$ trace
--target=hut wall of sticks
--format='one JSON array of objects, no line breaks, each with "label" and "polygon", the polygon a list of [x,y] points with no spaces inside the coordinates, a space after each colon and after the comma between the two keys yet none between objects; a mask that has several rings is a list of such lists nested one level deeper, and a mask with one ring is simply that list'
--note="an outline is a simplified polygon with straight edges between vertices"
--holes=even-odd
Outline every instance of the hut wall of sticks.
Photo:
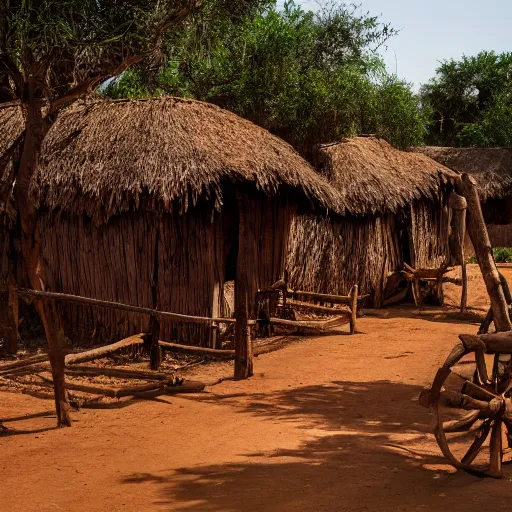
[{"label": "hut wall of sticks", "polygon": [[449,168],[458,172],[466,172],[472,176],[476,182],[484,216],[492,246],[497,247],[512,247],[512,148],[467,148],[433,147],[414,147],[414,151],[420,152]]},{"label": "hut wall of sticks", "polygon": [[[248,296],[252,298],[258,289],[266,289],[282,275],[291,220],[296,211],[338,209],[338,193],[286,143],[253,124],[217,107],[197,101],[167,98],[149,100],[80,102],[61,113],[46,138],[32,186],[32,198],[39,210],[39,227],[44,257],[51,275],[49,290],[183,314],[209,317],[222,316],[223,283],[235,279],[241,256],[248,270]],[[104,343],[148,330],[148,317],[89,306],[59,303],[66,332],[72,341]],[[181,323],[163,320],[160,327],[160,338],[193,345],[212,344],[214,326]],[[0,111],[4,128],[3,138],[13,140],[22,125],[21,113],[14,107]],[[241,223],[244,227],[243,256],[239,252]]]},{"label": "hut wall of sticks", "polygon": [[451,181],[455,173],[424,156],[397,150],[384,141],[373,137],[358,137],[320,147],[317,155],[316,168],[341,193],[347,213],[336,221],[308,216],[298,216],[292,225],[287,266],[292,287],[323,293],[345,294],[355,282],[361,293],[371,295],[377,308],[381,306],[395,293],[400,280],[400,270],[405,262],[416,268],[438,267],[449,260],[449,238],[450,212],[447,201],[452,188]]}]

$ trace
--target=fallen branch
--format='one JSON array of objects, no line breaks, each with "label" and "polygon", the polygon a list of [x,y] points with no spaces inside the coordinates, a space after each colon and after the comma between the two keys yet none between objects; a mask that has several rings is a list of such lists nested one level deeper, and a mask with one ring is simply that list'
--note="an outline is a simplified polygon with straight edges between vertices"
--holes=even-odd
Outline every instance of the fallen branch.
[{"label": "fallen branch", "polygon": [[[307,298],[321,302],[336,304],[351,304],[353,298],[349,295],[346,296],[340,295],[325,294],[295,290],[287,289],[287,293],[289,296],[300,300],[304,298]],[[366,295],[360,295],[357,300],[363,300],[369,297],[367,293]]]},{"label": "fallen branch", "polygon": [[48,354],[41,354],[39,355],[30,357],[14,362],[0,365],[0,372],[6,371],[33,365],[39,363],[44,362],[48,360]]},{"label": "fallen branch", "polygon": [[290,299],[288,299],[287,303],[294,308],[301,310],[309,310],[314,312],[325,313],[330,313],[341,314],[345,313],[350,315],[350,311],[346,311],[342,309],[338,308],[323,306],[301,301]]},{"label": "fallen branch", "polygon": [[[188,381],[178,385],[172,384],[173,381],[163,382],[155,382],[136,386],[116,388],[111,388],[100,386],[85,385],[73,383],[67,381],[65,385],[67,390],[77,391],[92,394],[105,396],[111,398],[120,398],[130,396],[137,397],[149,391],[160,391],[160,394],[167,394],[190,393],[200,392],[204,390],[205,384],[198,381]],[[31,383],[31,386],[44,387],[53,387],[53,383],[43,382]]]},{"label": "fallen branch", "polygon": [[235,354],[235,350],[226,350],[214,349],[203,347],[191,346],[168,342],[163,341],[159,341],[159,345],[164,349],[174,350],[192,353],[194,354],[207,355],[214,357],[227,358],[234,358]]},{"label": "fallen branch", "polygon": [[310,329],[316,331],[325,332],[332,328],[343,325],[349,322],[347,315],[341,315],[332,319],[317,321],[319,320],[299,321],[282,319],[274,318],[270,318],[270,323],[277,326],[288,327],[299,329]]},{"label": "fallen branch", "polygon": [[65,355],[65,365],[72,365],[78,363],[87,362],[104,357],[122,348],[135,345],[140,345],[144,343],[144,334],[138,334],[130,337],[109,345],[82,352]]},{"label": "fallen branch", "polygon": [[130,379],[151,380],[160,381],[172,378],[172,374],[161,372],[147,371],[141,370],[114,368],[97,367],[89,366],[82,366],[79,365],[70,367],[64,371],[71,376],[94,376],[101,375],[124,379]]}]

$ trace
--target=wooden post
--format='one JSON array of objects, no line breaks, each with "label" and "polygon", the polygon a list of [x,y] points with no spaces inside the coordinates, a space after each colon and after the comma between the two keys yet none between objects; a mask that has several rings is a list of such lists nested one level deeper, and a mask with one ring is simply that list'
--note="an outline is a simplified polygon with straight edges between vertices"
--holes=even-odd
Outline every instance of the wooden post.
[{"label": "wooden post", "polygon": [[159,345],[160,329],[160,323],[158,317],[154,316],[150,316],[150,337],[151,341],[150,352],[150,368],[153,370],[158,370],[161,364],[161,349]]},{"label": "wooden post", "polygon": [[508,314],[508,310],[499,274],[493,257],[492,248],[483,216],[475,182],[468,174],[464,173],[457,185],[458,193],[466,199],[468,207],[467,210],[467,227],[486,286],[490,299],[496,331],[507,331],[512,330],[512,325]]},{"label": "wooden post", "polygon": [[[213,292],[212,317],[219,317],[221,314],[221,299],[222,295],[220,292],[221,287],[219,282],[215,282]],[[216,349],[220,349],[220,340],[219,325],[215,323],[212,323],[211,338],[211,348]]]},{"label": "wooden post", "polygon": [[451,224],[452,233],[456,235],[457,239],[456,243],[452,250],[453,250],[457,253],[451,256],[455,264],[460,264],[462,272],[462,288],[460,310],[461,313],[467,313],[467,271],[464,250],[466,226],[466,220],[467,202],[465,198],[454,192],[450,195],[449,206],[453,212],[453,216]]},{"label": "wooden post", "polygon": [[234,376],[235,380],[243,380],[253,375],[253,366],[252,351],[249,320],[249,289],[248,272],[252,270],[248,268],[248,255],[250,248],[246,205],[240,192],[237,192],[238,205],[239,209],[239,230],[238,251],[237,270],[235,284],[235,317],[236,321],[235,330],[235,357]]},{"label": "wooden post", "polygon": [[[159,370],[161,363],[161,350],[159,346],[160,324],[159,318],[155,315],[150,316],[150,337],[151,341],[150,352],[150,368],[153,370]],[[158,285],[159,263],[159,246],[161,217],[156,215],[156,230],[154,256],[153,280],[152,285],[152,296],[153,308],[157,308]]]},{"label": "wooden post", "polygon": [[2,300],[3,304],[0,305],[2,311],[0,311],[0,332],[2,333],[4,340],[4,351],[8,354],[14,354],[17,352],[18,338],[18,296],[13,282],[11,276],[8,276],[7,291],[5,295],[5,301]]},{"label": "wooden post", "polygon": [[460,312],[462,313],[466,313],[467,311],[467,291],[468,287],[467,270],[467,265],[465,261],[464,260],[461,267],[462,271],[462,288],[461,297]]},{"label": "wooden post", "polygon": [[351,307],[350,330],[350,334],[354,334],[356,327],[357,310],[358,300],[358,286],[357,284],[352,287],[350,294],[351,298]]}]

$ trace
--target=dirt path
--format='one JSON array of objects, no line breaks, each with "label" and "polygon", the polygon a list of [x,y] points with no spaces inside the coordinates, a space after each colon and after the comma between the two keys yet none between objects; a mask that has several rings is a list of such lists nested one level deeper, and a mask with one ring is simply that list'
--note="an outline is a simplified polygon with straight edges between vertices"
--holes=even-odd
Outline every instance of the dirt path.
[{"label": "dirt path", "polygon": [[[457,315],[429,310],[402,309],[389,311],[385,317],[363,317],[359,323],[360,335],[311,338],[255,360],[256,375],[247,382],[227,381],[209,389],[209,393],[189,398],[166,397],[152,401],[136,401],[123,408],[75,411],[73,429],[56,429],[51,402],[16,394],[0,393],[0,418],[5,419],[12,435],[0,437],[0,508],[3,512],[114,511],[249,511],[441,511],[460,512],[510,510],[512,468],[506,469],[503,481],[483,480],[453,471],[442,458],[430,432],[431,415],[415,401],[422,387],[428,384],[461,332],[475,332],[476,326],[457,319]],[[220,364],[198,370],[204,379],[231,374],[230,364]],[[478,295],[479,280],[474,280],[472,294]]]}]

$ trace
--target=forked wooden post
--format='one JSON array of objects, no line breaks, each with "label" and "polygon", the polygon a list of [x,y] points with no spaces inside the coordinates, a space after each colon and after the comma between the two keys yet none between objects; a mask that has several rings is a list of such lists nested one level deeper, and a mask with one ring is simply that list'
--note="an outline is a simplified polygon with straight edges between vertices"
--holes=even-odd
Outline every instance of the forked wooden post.
[{"label": "forked wooden post", "polygon": [[235,317],[236,321],[235,330],[235,355],[234,376],[235,380],[243,380],[253,375],[253,365],[252,350],[249,321],[249,286],[248,273],[250,270],[248,266],[247,256],[250,249],[246,207],[241,194],[237,193],[239,212],[239,230],[238,251],[237,270],[235,282]]},{"label": "forked wooden post", "polygon": [[350,334],[354,334],[356,327],[357,312],[358,298],[358,286],[357,284],[352,287],[350,292],[351,302],[351,306],[350,304],[351,309],[350,326]]},{"label": "forked wooden post", "polygon": [[493,255],[492,248],[483,216],[475,182],[468,174],[464,173],[457,185],[457,192],[465,198],[468,206],[467,211],[467,227],[486,286],[491,304],[495,326],[497,331],[507,331],[512,330],[512,325],[508,314],[508,310],[503,288]]}]

